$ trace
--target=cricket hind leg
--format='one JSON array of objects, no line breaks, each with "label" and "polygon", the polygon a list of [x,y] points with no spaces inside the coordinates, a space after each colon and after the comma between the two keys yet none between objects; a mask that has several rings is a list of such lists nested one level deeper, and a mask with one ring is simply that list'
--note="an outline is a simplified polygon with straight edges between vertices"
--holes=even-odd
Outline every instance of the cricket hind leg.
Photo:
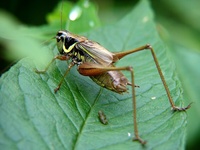
[{"label": "cricket hind leg", "polygon": [[172,110],[177,111],[185,111],[190,108],[191,104],[191,103],[185,107],[177,107],[174,102],[172,98],[168,87],[163,74],[161,70],[160,66],[158,62],[158,60],[154,51],[151,45],[147,44],[145,45],[132,50],[122,52],[114,53],[114,58],[115,62],[124,57],[127,55],[137,52],[145,50],[150,50],[154,61],[156,66],[156,68],[159,74],[162,81],[164,87],[170,104],[172,108]]},{"label": "cricket hind leg", "polygon": [[134,130],[135,138],[134,136],[133,141],[137,141],[144,145],[146,144],[146,141],[142,139],[139,135],[137,124],[137,119],[136,102],[135,88],[134,79],[134,73],[133,68],[129,66],[125,67],[105,67],[97,64],[89,63],[84,63],[80,65],[78,69],[79,73],[86,76],[92,76],[96,75],[109,71],[129,71],[131,75],[131,83],[129,82],[126,84],[129,85],[132,87],[132,100],[133,114]]}]

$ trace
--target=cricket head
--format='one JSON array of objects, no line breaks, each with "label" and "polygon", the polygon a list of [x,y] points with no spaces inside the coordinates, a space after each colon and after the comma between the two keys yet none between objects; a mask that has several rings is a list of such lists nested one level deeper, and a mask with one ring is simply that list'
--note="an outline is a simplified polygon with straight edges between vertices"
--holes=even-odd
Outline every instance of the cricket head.
[{"label": "cricket head", "polygon": [[68,53],[72,50],[75,43],[78,42],[78,38],[77,40],[76,37],[72,34],[66,30],[62,30],[58,31],[58,32],[55,37],[57,41],[57,45],[58,51],[61,53],[59,54],[64,54]]},{"label": "cricket head", "polygon": [[58,50],[60,53],[61,54],[66,54],[72,51],[76,43],[77,43],[86,39],[85,37],[81,36],[80,36],[73,34],[66,30],[62,30],[58,31],[55,37],[57,41],[57,46]]}]

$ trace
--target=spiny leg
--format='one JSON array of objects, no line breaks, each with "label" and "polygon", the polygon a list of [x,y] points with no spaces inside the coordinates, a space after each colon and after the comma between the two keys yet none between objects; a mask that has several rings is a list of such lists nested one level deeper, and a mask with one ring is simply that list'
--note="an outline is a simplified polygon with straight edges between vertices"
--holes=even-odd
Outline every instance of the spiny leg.
[{"label": "spiny leg", "polygon": [[175,106],[174,102],[172,98],[168,87],[163,74],[161,70],[160,66],[158,62],[158,60],[153,49],[151,45],[147,44],[148,45],[145,45],[135,49],[123,52],[114,53],[114,62],[115,62],[127,55],[129,55],[129,54],[144,50],[150,50],[156,66],[158,72],[162,81],[164,87],[167,94],[167,96],[173,110],[176,111],[184,111],[190,108],[191,104],[191,102],[188,106],[184,107],[179,107]]},{"label": "spiny leg", "polygon": [[130,72],[131,74],[131,85],[129,82],[128,85],[130,85],[132,88],[132,96],[133,112],[134,129],[135,138],[132,139],[135,141],[139,141],[142,145],[146,144],[146,140],[145,142],[142,138],[141,139],[138,132],[137,121],[137,115],[136,104],[136,100],[134,78],[134,73],[132,67],[105,67],[97,64],[89,63],[85,63],[81,65],[80,65],[78,69],[79,73],[86,76],[92,76],[97,75],[103,73],[107,71],[121,71],[125,70]]}]

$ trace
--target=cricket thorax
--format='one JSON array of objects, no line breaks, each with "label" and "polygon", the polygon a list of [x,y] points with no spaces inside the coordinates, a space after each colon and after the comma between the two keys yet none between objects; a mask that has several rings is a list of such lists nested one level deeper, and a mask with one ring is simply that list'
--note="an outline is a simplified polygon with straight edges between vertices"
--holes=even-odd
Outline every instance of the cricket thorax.
[{"label": "cricket thorax", "polygon": [[78,36],[69,32],[65,30],[63,31],[61,30],[60,32],[59,30],[56,36],[57,44],[58,51],[59,51],[61,55],[65,55],[72,59],[73,63],[78,65],[82,63],[83,62],[92,62],[96,63],[96,61],[86,52],[78,46],[81,42],[88,41],[87,38],[86,38],[82,36]]},{"label": "cricket thorax", "polygon": [[69,54],[73,62],[78,65],[84,62],[89,62],[93,61],[94,63],[94,60],[86,53],[78,49],[74,48]]}]

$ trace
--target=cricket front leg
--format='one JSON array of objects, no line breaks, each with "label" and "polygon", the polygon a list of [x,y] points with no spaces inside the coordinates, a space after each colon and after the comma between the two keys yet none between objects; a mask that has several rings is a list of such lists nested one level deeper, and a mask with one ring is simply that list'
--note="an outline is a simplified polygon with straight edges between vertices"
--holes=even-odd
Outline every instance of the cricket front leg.
[{"label": "cricket front leg", "polygon": [[60,81],[57,87],[57,88],[54,89],[55,94],[60,88],[65,78],[69,72],[71,68],[75,65],[73,62],[71,62],[68,67],[68,68],[65,73],[61,80]]},{"label": "cricket front leg", "polygon": [[132,95],[133,113],[134,130],[135,138],[134,136],[133,141],[137,141],[144,145],[146,144],[146,141],[142,139],[139,135],[137,124],[137,115],[136,100],[134,78],[134,72],[131,66],[123,67],[105,67],[97,64],[91,63],[84,63],[80,65],[78,69],[79,73],[86,76],[92,76],[99,75],[108,71],[129,71],[131,75],[131,84],[129,83],[126,84],[129,85],[132,87]]},{"label": "cricket front leg", "polygon": [[43,74],[46,73],[46,72],[49,68],[52,63],[57,59],[61,60],[62,61],[67,60],[70,58],[68,56],[62,55],[58,55],[54,57],[51,61],[45,68],[44,70],[39,70],[35,69],[35,72],[39,74]]},{"label": "cricket front leg", "polygon": [[[39,74],[43,74],[46,73],[46,72],[52,63],[57,59],[63,61],[69,60],[69,57],[64,55],[58,55],[54,57],[51,61],[45,68],[44,70],[39,70],[35,69],[35,72]],[[70,63],[67,70],[64,75],[63,77],[56,88],[54,90],[55,93],[59,90],[64,80],[64,79],[68,73],[72,66],[73,68],[74,64],[72,63]]]}]

